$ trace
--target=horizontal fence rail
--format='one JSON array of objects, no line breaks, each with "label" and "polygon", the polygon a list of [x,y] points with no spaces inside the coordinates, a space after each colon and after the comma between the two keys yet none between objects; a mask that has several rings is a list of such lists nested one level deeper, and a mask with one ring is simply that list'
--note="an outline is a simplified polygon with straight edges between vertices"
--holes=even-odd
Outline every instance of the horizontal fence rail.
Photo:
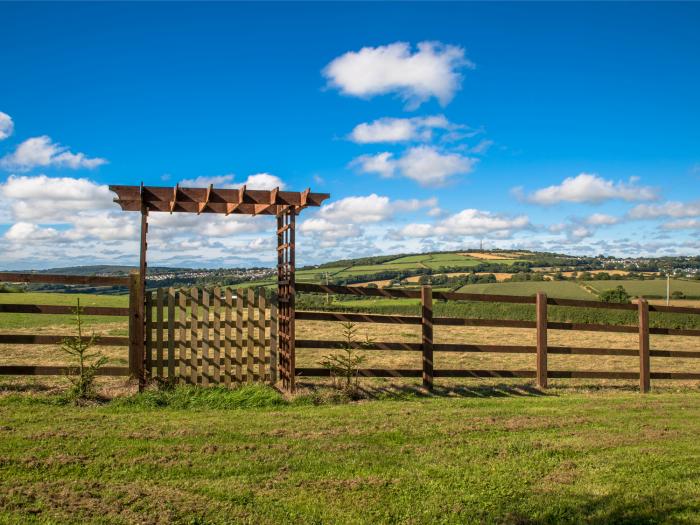
[{"label": "horizontal fence rail", "polygon": [[[296,311],[296,320],[417,325],[421,326],[421,342],[351,342],[336,340],[296,340],[296,347],[304,349],[343,349],[350,348],[371,351],[395,351],[422,352],[423,369],[385,369],[365,368],[357,370],[358,375],[364,377],[422,377],[424,386],[431,390],[434,377],[521,378],[534,378],[540,388],[547,388],[547,378],[568,379],[639,379],[641,391],[649,391],[651,379],[700,380],[700,372],[650,372],[650,358],[700,359],[700,351],[689,351],[650,349],[649,335],[700,336],[700,330],[657,327],[649,327],[649,312],[662,312],[700,315],[700,308],[649,305],[642,297],[637,304],[618,304],[593,301],[548,298],[542,292],[534,296],[513,296],[486,294],[468,294],[452,292],[434,292],[430,286],[422,286],[420,291],[302,283],[297,283],[296,290],[303,293],[344,294],[357,296],[419,299],[421,307],[421,315],[399,315],[308,311]],[[433,326],[461,326],[535,329],[537,333],[537,344],[532,346],[516,345],[487,345],[434,343]],[[433,317],[432,300],[452,300],[533,304],[536,320],[478,319],[450,317]],[[536,370],[499,370],[433,369],[433,352],[489,353],[512,354],[535,354]],[[588,331],[639,334],[639,349],[587,347],[548,346],[547,333],[551,330]],[[585,370],[580,371],[548,370],[547,354],[561,355],[616,356],[636,357],[640,358],[639,372]],[[637,311],[639,319],[638,325],[618,325],[548,321],[547,308],[551,306]],[[326,377],[332,374],[327,368],[297,367],[296,374],[308,377]]]},{"label": "horizontal fence rail", "polygon": [[[103,286],[123,286],[129,288],[130,297],[133,297],[138,276],[134,274],[122,277],[116,276],[84,276],[34,273],[0,272],[0,282],[16,283]],[[0,304],[0,314],[74,315],[77,307],[58,305],[11,304]],[[1,365],[0,375],[27,375],[38,376],[61,375],[73,375],[77,373],[77,368],[69,366],[16,365]],[[0,334],[0,345],[60,345],[65,339],[75,337],[71,334],[60,335],[56,334]],[[80,306],[80,314],[85,315],[122,317],[133,317],[132,309],[124,307]],[[106,366],[99,368],[96,374],[100,376],[132,376],[137,368],[130,351],[130,367]],[[129,336],[97,336],[93,342],[94,346],[133,346]],[[86,342],[90,337],[82,337]]]}]

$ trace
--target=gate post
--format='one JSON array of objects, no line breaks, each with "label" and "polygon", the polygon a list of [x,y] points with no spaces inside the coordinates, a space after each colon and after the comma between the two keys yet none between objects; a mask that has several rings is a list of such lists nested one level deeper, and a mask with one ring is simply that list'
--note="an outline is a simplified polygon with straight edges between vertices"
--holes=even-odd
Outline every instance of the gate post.
[{"label": "gate post", "polygon": [[433,354],[433,319],[432,296],[432,287],[424,284],[421,288],[421,321],[422,341],[421,345],[422,355],[422,371],[423,387],[429,391],[433,390],[434,367]]},{"label": "gate post", "polygon": [[541,292],[536,294],[536,380],[538,388],[547,388],[548,384],[547,367],[547,353],[548,349],[547,332],[547,295]]},{"label": "gate post", "polygon": [[144,337],[145,333],[144,326],[145,321],[144,314],[144,298],[142,294],[141,279],[139,272],[132,272],[129,276],[129,352],[128,356],[129,366],[129,374],[134,379],[138,379],[139,383],[139,391],[142,391],[145,385],[145,373],[144,360],[145,356]]},{"label": "gate post", "polygon": [[638,301],[639,331],[639,345],[640,367],[640,391],[643,393],[648,393],[650,389],[650,350],[649,327],[649,303],[641,296]]},{"label": "gate post", "polygon": [[295,209],[291,206],[277,216],[277,250],[278,262],[277,266],[278,280],[278,352],[278,369],[283,388],[291,392],[295,391],[295,213]]}]

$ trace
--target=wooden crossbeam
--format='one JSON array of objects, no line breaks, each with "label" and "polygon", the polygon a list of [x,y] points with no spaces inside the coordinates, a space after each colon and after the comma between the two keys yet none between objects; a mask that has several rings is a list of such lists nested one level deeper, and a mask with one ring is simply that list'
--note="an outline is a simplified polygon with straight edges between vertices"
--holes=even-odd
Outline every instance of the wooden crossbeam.
[{"label": "wooden crossbeam", "polygon": [[211,198],[211,194],[213,189],[213,184],[210,184],[206,192],[204,201],[198,204],[198,208],[197,215],[201,214],[201,213],[207,206]]},{"label": "wooden crossbeam", "polygon": [[171,202],[170,203],[170,214],[172,214],[175,208],[177,201],[178,194],[179,188],[179,184],[176,184],[173,190],[173,198]]},{"label": "wooden crossbeam", "polygon": [[227,216],[237,209],[243,202],[244,195],[246,190],[246,186],[244,184],[238,191],[238,202],[232,202],[226,204],[226,211],[225,215]]}]

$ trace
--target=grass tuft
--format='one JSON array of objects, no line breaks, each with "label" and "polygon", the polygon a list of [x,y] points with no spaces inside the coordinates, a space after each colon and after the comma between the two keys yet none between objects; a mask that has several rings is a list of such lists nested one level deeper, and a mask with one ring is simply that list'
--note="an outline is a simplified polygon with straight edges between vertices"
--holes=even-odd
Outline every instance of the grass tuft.
[{"label": "grass tuft", "polygon": [[204,388],[196,386],[179,386],[168,389],[158,389],[150,390],[130,396],[113,399],[109,407],[120,408],[141,408],[145,409],[160,408],[185,409],[236,409],[277,407],[289,404],[278,391],[267,385],[244,385],[239,388],[231,389],[224,387],[212,387]]}]

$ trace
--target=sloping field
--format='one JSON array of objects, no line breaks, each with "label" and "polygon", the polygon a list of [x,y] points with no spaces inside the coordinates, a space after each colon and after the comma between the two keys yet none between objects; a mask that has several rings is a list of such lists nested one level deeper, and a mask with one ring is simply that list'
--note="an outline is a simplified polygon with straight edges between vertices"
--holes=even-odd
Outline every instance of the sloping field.
[{"label": "sloping field", "polygon": [[154,408],[146,398],[131,405],[92,407],[52,406],[20,396],[0,399],[0,523],[80,524],[85,523],[265,524],[306,523],[342,524],[409,523],[517,524],[700,523],[700,406],[697,392],[641,395],[635,393],[542,395],[533,390],[502,387],[444,392],[445,398],[378,401],[336,406],[284,406],[267,395],[268,408],[219,409],[204,406],[194,409]]},{"label": "sloping field", "polygon": [[552,297],[558,298],[575,299],[583,299],[596,300],[595,296],[584,289],[576,283],[567,281],[546,281],[542,282],[511,282],[465,285],[457,291],[464,293],[487,294],[512,295],[533,295],[539,292],[543,292]]},{"label": "sloping field", "polygon": [[[634,296],[647,296],[666,297],[666,279],[651,280],[639,281],[635,280],[621,281],[586,281],[584,284],[599,292],[622,285],[628,293]],[[675,291],[680,291],[690,298],[700,298],[700,281],[694,281],[671,279],[671,294]]]}]

